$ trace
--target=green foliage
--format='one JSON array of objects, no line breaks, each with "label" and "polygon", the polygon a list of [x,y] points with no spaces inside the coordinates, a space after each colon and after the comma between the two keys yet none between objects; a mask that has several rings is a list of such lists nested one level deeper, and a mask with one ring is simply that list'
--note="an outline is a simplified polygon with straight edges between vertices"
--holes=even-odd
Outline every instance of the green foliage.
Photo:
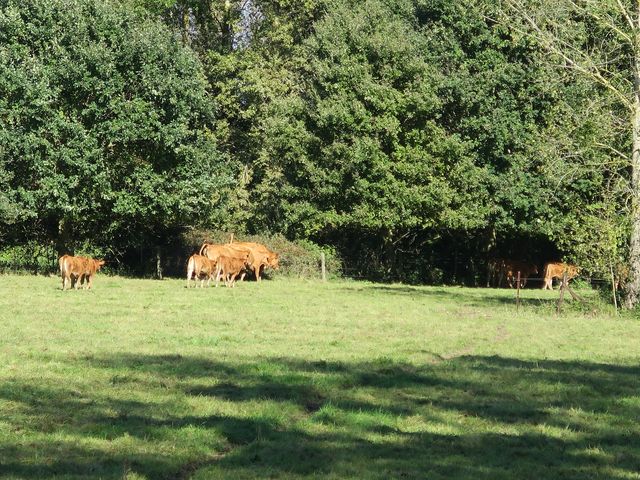
[{"label": "green foliage", "polygon": [[452,228],[475,227],[483,221],[481,173],[472,163],[467,146],[458,136],[448,134],[437,122],[441,105],[436,91],[440,73],[425,61],[426,41],[407,19],[382,2],[370,1],[363,4],[333,3],[324,18],[316,23],[313,36],[306,42],[303,52],[306,58],[296,72],[299,85],[293,93],[273,103],[271,118],[267,120],[260,158],[264,170],[256,172],[255,197],[260,206],[256,214],[259,225],[300,237],[321,236],[346,227],[366,231],[393,231],[438,226]]},{"label": "green foliage", "polygon": [[175,41],[170,32],[155,20],[137,18],[115,3],[81,0],[71,2],[31,0],[26,2],[5,1],[0,10],[0,145],[4,169],[12,174],[8,180],[10,193],[23,213],[21,220],[44,231],[50,239],[66,234],[76,239],[92,239],[100,245],[115,244],[121,247],[161,237],[167,230],[188,222],[194,224],[207,218],[215,206],[211,199],[216,189],[230,182],[230,174],[208,128],[213,115],[212,104],[206,92],[206,82],[197,58]]},{"label": "green foliage", "polygon": [[0,272],[4,273],[9,272],[25,272],[54,273],[58,271],[58,265],[56,252],[53,245],[44,246],[36,242],[28,242],[20,245],[10,246],[6,246],[0,250]]}]

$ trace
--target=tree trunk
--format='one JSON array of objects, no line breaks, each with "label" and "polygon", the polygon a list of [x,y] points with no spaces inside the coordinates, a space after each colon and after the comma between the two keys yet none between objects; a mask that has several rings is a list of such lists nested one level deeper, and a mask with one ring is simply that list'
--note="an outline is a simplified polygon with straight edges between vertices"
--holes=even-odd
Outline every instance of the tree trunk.
[{"label": "tree trunk", "polygon": [[71,239],[72,235],[71,229],[71,225],[68,219],[64,218],[61,218],[58,223],[58,232],[55,243],[57,253],[59,258],[60,257],[66,254],[74,255],[74,251],[71,244]]},{"label": "tree trunk", "polygon": [[161,280],[163,279],[162,264],[161,248],[160,246],[156,246],[156,278]]},{"label": "tree trunk", "polygon": [[636,4],[637,22],[635,36],[635,46],[633,71],[634,75],[633,134],[632,156],[631,203],[631,233],[629,249],[630,278],[626,289],[625,308],[635,308],[640,300],[640,13]]}]

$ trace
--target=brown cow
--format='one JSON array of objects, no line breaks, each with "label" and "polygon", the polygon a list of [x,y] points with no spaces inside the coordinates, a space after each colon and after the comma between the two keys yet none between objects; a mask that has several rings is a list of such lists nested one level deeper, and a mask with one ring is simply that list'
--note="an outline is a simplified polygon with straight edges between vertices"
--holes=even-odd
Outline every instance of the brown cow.
[{"label": "brown cow", "polygon": [[98,270],[105,264],[105,260],[99,260],[87,257],[76,257],[68,255],[63,255],[59,260],[60,273],[62,278],[62,289],[65,290],[68,281],[70,288],[78,289],[79,284],[87,284],[84,288],[91,289],[93,277]]},{"label": "brown cow", "polygon": [[[217,259],[220,255],[247,260],[249,261],[248,270],[253,271],[257,281],[261,281],[261,274],[265,267],[279,269],[279,254],[270,250],[264,245],[254,242],[235,242],[227,244],[214,244],[204,243],[200,250],[200,255],[205,255],[212,259]],[[242,272],[240,280],[244,279],[245,272]]]},{"label": "brown cow", "polygon": [[234,287],[236,278],[240,274],[248,267],[248,261],[237,257],[231,257],[220,255],[218,258],[218,264],[216,276],[216,288],[218,285],[220,278],[224,278],[225,284],[229,287]]},{"label": "brown cow", "polygon": [[211,280],[216,273],[217,261],[212,260],[205,256],[194,254],[189,258],[187,266],[187,288],[189,288],[191,279],[194,275],[194,286],[197,287],[197,282],[199,278],[201,282],[200,288],[204,288],[204,279],[207,278],[207,285],[209,288]]},{"label": "brown cow", "polygon": [[279,269],[279,257],[278,253],[272,251],[262,244],[255,242],[237,242],[230,244],[231,246],[244,248],[249,250],[251,254],[249,258],[250,268],[254,273],[258,282],[260,282],[262,272],[266,266],[275,269]]},{"label": "brown cow", "polygon": [[553,289],[553,279],[556,278],[563,279],[565,271],[567,274],[567,284],[573,278],[577,276],[579,272],[579,268],[573,265],[559,262],[550,262],[545,264],[544,271],[544,282],[543,289]]},{"label": "brown cow", "polygon": [[510,288],[514,288],[517,282],[517,275],[519,271],[521,279],[520,285],[521,289],[525,286],[530,276],[538,273],[538,269],[536,265],[531,263],[515,260],[496,258],[489,260],[487,264],[488,277],[487,278],[487,287],[492,286],[502,287],[504,281],[506,280]]},{"label": "brown cow", "polygon": [[517,277],[519,271],[520,273],[520,288],[524,288],[530,276],[538,273],[538,269],[536,265],[531,263],[511,260],[505,260],[503,266],[504,275],[508,283],[510,288],[514,288],[514,286],[517,282]]},{"label": "brown cow", "polygon": [[[225,256],[231,258],[236,258],[245,262],[247,261],[250,254],[250,250],[240,248],[233,244],[224,244],[226,245],[204,243],[200,250],[200,255],[203,255],[216,262],[217,262],[220,256]],[[245,272],[242,272],[241,279],[244,279]]]}]

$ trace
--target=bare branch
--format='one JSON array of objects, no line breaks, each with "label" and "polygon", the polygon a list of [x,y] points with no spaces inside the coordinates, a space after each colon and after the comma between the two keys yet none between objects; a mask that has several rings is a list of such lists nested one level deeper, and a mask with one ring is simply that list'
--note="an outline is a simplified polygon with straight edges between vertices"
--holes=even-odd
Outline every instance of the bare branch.
[{"label": "bare branch", "polygon": [[617,0],[617,3],[619,7],[621,13],[624,17],[628,24],[631,28],[633,30],[635,29],[635,25],[631,16],[624,5],[623,4],[621,0]]},{"label": "bare branch", "polygon": [[[529,27],[529,30],[522,29],[510,22],[509,27],[522,34],[532,36],[548,51],[561,58],[571,68],[589,77],[596,82],[613,93],[618,99],[631,113],[635,107],[629,96],[614,85],[612,80],[616,75],[597,65],[593,58],[573,45],[561,39],[560,34],[544,31],[534,17],[527,12],[520,2],[516,0],[506,0],[507,4],[520,16]],[[629,94],[634,90],[631,83],[626,79],[618,77],[624,83],[629,83]],[[575,2],[570,1],[573,6]]]}]

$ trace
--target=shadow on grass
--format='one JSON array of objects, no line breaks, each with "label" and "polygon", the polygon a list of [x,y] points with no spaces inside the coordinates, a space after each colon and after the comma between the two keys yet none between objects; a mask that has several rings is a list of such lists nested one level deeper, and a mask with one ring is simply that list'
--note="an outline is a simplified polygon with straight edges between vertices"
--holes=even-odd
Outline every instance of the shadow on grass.
[{"label": "shadow on grass", "polygon": [[216,361],[196,356],[125,354],[76,360],[84,369],[111,380],[100,390],[84,391],[63,385],[47,386],[11,381],[0,386],[0,399],[13,406],[2,418],[9,431],[0,445],[0,474],[18,478],[121,478],[131,471],[144,478],[266,478],[454,478],[467,479],[526,478],[633,478],[640,469],[639,385],[640,367],[566,361],[528,361],[499,357],[467,356],[419,366],[385,360],[361,363],[311,361],[289,358],[262,358],[251,361]]},{"label": "shadow on grass", "polygon": [[[516,306],[516,290],[510,289],[478,288],[461,288],[449,287],[445,288],[429,287],[415,287],[407,285],[388,285],[375,284],[356,287],[346,287],[342,289],[362,292],[381,293],[388,295],[400,295],[415,298],[426,297],[443,300],[454,300],[459,304],[471,307]],[[539,288],[526,288],[521,291],[520,302],[523,307],[542,307],[546,309],[555,309],[559,298],[559,290],[554,290],[553,292],[543,291]],[[565,306],[569,307],[573,305],[579,306],[579,302],[574,302],[568,292],[565,297]],[[592,298],[586,297],[588,303]]]}]

